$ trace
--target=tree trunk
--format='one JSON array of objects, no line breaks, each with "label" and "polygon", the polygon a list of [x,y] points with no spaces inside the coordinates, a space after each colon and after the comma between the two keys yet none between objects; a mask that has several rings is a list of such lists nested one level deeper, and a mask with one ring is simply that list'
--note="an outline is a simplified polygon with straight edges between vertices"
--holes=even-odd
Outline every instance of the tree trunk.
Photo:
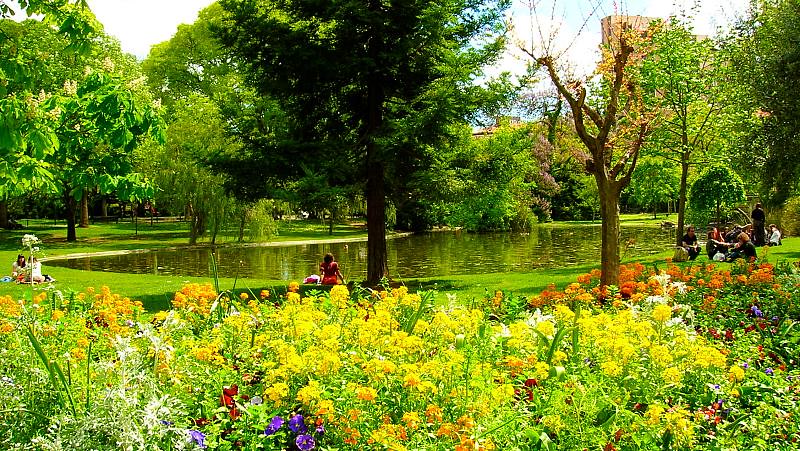
[{"label": "tree trunk", "polygon": [[66,189],[65,192],[66,217],[67,223],[67,242],[73,242],[77,240],[76,231],[76,222],[77,202],[73,196],[69,194],[70,189]]},{"label": "tree trunk", "polygon": [[[364,138],[366,143],[367,195],[368,260],[367,269],[367,283],[376,284],[383,278],[388,276],[387,252],[386,243],[385,185],[384,176],[385,168],[376,142],[376,135],[383,123],[383,103],[385,99],[385,94],[382,81],[377,70],[373,70],[367,78],[367,102],[365,116]],[[383,37],[378,34],[371,37],[368,44],[367,52],[373,61],[378,61],[384,44]],[[382,7],[382,2],[378,0],[370,0],[368,6],[371,11],[379,11]]]},{"label": "tree trunk", "polygon": [[5,199],[0,202],[0,228],[9,228],[10,224],[9,225],[8,208],[8,203]]},{"label": "tree trunk", "polygon": [[80,216],[79,227],[84,228],[89,228],[89,220],[88,197],[88,191],[84,189],[82,195],[80,202]]},{"label": "tree trunk", "polygon": [[685,215],[687,195],[687,186],[689,166],[687,155],[684,152],[681,163],[681,176],[679,192],[676,233],[676,246],[680,246],[682,244],[682,240],[685,223]]},{"label": "tree trunk", "polygon": [[600,204],[602,220],[601,235],[602,240],[601,249],[601,286],[618,285],[619,281],[620,267],[620,259],[619,242],[620,232],[619,209],[619,192],[614,183],[602,179],[596,176],[600,197]]},{"label": "tree trunk", "polygon": [[108,202],[105,196],[101,197],[101,205],[100,203],[101,216],[108,216]]},{"label": "tree trunk", "polygon": [[388,275],[385,216],[384,171],[383,164],[374,160],[368,167],[367,194],[367,217],[368,239],[368,259],[367,282],[376,283]]}]

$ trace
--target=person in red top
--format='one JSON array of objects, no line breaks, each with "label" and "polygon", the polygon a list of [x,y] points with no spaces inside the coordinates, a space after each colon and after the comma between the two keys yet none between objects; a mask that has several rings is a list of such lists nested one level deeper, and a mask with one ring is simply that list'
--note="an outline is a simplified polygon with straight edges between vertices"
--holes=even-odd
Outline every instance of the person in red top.
[{"label": "person in red top", "polygon": [[344,284],[344,279],[339,269],[338,264],[334,259],[333,254],[327,253],[324,257],[324,261],[320,265],[320,270],[322,277],[321,283],[328,285],[337,285],[340,278]]}]

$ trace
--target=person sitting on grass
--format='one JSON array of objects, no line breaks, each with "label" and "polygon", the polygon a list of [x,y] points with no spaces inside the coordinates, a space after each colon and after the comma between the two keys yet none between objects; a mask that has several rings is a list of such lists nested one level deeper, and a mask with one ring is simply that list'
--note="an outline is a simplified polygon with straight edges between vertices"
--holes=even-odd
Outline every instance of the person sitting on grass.
[{"label": "person sitting on grass", "polygon": [[324,261],[320,265],[320,271],[322,276],[321,283],[327,285],[334,285],[338,284],[338,280],[341,279],[343,284],[345,281],[339,269],[338,264],[335,260],[333,254],[327,253],[324,257]]},{"label": "person sitting on grass", "polygon": [[42,274],[42,269],[41,264],[36,257],[33,257],[30,267],[31,267],[31,272],[30,279],[35,283],[42,283],[52,279],[48,276]]},{"label": "person sitting on grass", "polygon": [[739,235],[736,243],[726,243],[725,245],[730,249],[726,257],[726,261],[733,261],[739,258],[745,258],[749,261],[757,258],[756,249],[747,233],[742,232]]},{"label": "person sitting on grass", "polygon": [[707,254],[709,259],[713,259],[714,255],[715,255],[719,252],[724,252],[724,248],[717,245],[716,242],[723,241],[723,235],[716,227],[712,227],[707,236],[706,247]]},{"label": "person sitting on grass", "polygon": [[30,268],[28,266],[24,255],[19,254],[16,261],[12,265],[12,273],[11,277],[19,282],[23,282],[27,279],[27,275]]},{"label": "person sitting on grass", "polygon": [[768,245],[773,246],[781,245],[782,243],[781,239],[782,235],[780,231],[775,224],[770,224],[769,226],[770,234],[769,232]]},{"label": "person sitting on grass", "polygon": [[700,251],[700,246],[697,239],[694,226],[689,225],[687,232],[682,238],[681,246],[688,252],[688,256],[689,260],[694,260],[699,255]]}]

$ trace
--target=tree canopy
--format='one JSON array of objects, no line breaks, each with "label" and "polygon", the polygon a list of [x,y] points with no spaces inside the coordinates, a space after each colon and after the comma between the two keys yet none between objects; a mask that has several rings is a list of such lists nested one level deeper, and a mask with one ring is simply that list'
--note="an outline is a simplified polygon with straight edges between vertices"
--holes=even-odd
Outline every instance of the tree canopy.
[{"label": "tree canopy", "polygon": [[364,181],[367,200],[368,244],[368,280],[376,282],[388,274],[385,237],[386,217],[386,176],[401,177],[426,147],[440,142],[448,136],[448,128],[453,122],[465,120],[487,96],[474,82],[482,67],[495,59],[502,47],[501,12],[507,5],[505,1],[483,0],[450,0],[435,2],[418,0],[384,1],[380,0],[334,1],[324,3],[291,0],[277,4],[251,0],[221,0],[221,4],[230,15],[219,31],[222,42],[234,53],[259,93],[277,99],[289,117],[291,142],[261,152],[273,152],[309,167],[322,167],[326,174],[352,174],[351,179]]}]

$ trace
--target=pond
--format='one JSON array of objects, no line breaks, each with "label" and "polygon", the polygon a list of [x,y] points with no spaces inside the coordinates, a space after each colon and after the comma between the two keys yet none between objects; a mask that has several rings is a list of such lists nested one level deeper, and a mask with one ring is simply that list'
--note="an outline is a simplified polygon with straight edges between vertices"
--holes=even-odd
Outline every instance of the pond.
[{"label": "pond", "polygon": [[[553,225],[540,225],[528,234],[497,233],[493,234],[473,234],[462,232],[436,232],[419,234],[388,240],[387,247],[390,273],[393,277],[408,278],[507,272],[526,272],[534,269],[593,264],[600,262],[600,224],[575,226]],[[333,252],[346,278],[358,280],[366,278],[367,242],[359,242],[293,245],[284,247],[216,247],[215,252],[220,277],[257,278],[279,280],[301,280],[309,274],[317,273],[319,263],[326,252]],[[109,256],[100,256],[46,261],[46,265],[66,267],[80,270],[210,277],[211,249],[178,249]],[[673,245],[673,230],[664,230],[657,227],[622,227],[621,250],[623,258],[640,257],[662,252]]]}]

